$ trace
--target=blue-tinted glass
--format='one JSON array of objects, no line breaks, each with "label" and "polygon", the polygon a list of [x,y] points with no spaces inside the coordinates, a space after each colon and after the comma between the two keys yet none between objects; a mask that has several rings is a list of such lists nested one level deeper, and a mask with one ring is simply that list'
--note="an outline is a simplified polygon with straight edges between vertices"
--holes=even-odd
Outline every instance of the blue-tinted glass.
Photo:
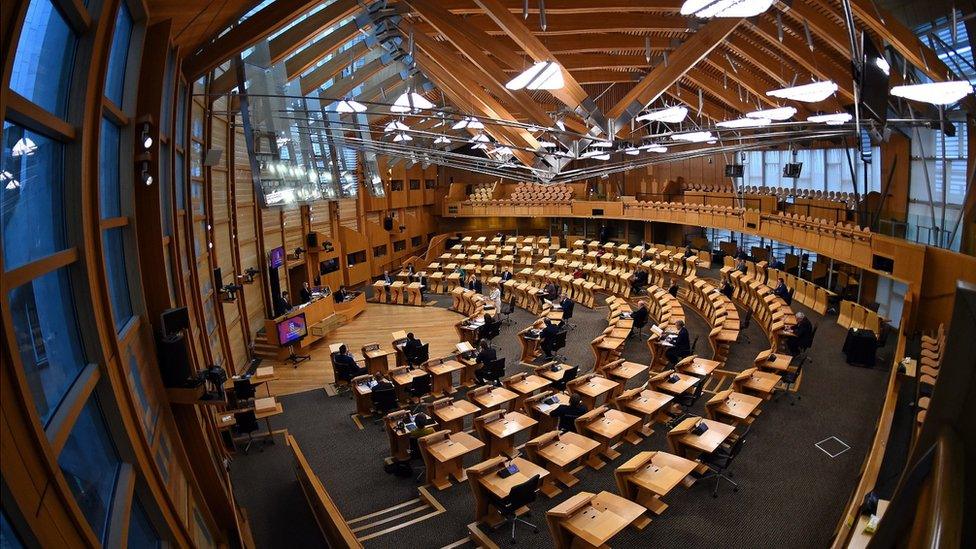
[{"label": "blue-tinted glass", "polygon": [[155,425],[154,418],[154,414],[145,389],[139,368],[138,360],[134,354],[129,354],[129,376],[142,411],[143,422],[147,438],[151,441]]},{"label": "blue-tinted glass", "polygon": [[103,234],[103,250],[110,295],[116,330],[121,332],[133,315],[125,265],[124,226],[105,230]]},{"label": "blue-tinted glass", "polygon": [[117,105],[122,106],[127,59],[132,28],[132,18],[126,3],[122,2],[117,14],[105,84],[105,95]]},{"label": "blue-tinted glass", "polygon": [[170,144],[160,144],[159,182],[160,202],[163,236],[170,236],[172,228],[172,182],[170,160]]},{"label": "blue-tinted glass", "polygon": [[99,192],[102,218],[109,218],[121,216],[120,185],[120,156],[121,132],[119,127],[104,117],[101,126],[99,161]]},{"label": "blue-tinted glass", "polygon": [[133,549],[149,549],[159,547],[161,543],[160,538],[152,524],[142,505],[136,500],[133,505],[131,510],[127,544],[127,547]]},{"label": "blue-tinted glass", "polygon": [[203,146],[200,142],[194,141],[191,145],[191,153],[190,157],[191,159],[190,176],[198,178],[202,177],[203,157]]},{"label": "blue-tinted glass", "polygon": [[73,302],[72,292],[67,269],[63,268],[47,273],[9,292],[10,313],[25,377],[42,423],[46,423],[86,363],[80,340]]},{"label": "blue-tinted glass", "polygon": [[185,202],[185,191],[184,187],[185,183],[185,175],[184,171],[185,167],[184,158],[182,153],[176,153],[175,158],[175,174],[174,181],[175,187],[176,207],[178,211],[186,209]]},{"label": "blue-tinted glass", "polygon": [[29,5],[15,54],[10,83],[10,88],[53,114],[64,117],[76,43],[76,38],[63,17],[49,0],[32,0]]},{"label": "blue-tinted glass", "polygon": [[7,518],[6,513],[0,513],[0,549],[19,549],[24,547]]},{"label": "blue-tinted glass", "polygon": [[181,83],[178,87],[177,109],[175,133],[175,140],[178,147],[183,148],[185,141],[185,137],[184,133],[186,128],[187,102],[187,89],[185,85]]},{"label": "blue-tinted glass", "polygon": [[2,233],[5,269],[10,270],[66,248],[62,206],[63,145],[12,123],[5,121],[3,129],[3,145],[0,160],[0,190],[0,235]]},{"label": "blue-tinted glass", "polygon": [[155,456],[156,463],[164,482],[168,484],[170,476],[170,472],[171,450],[169,444],[168,437],[164,431],[160,434],[158,447]]},{"label": "blue-tinted glass", "polygon": [[58,463],[79,506],[97,536],[102,538],[120,461],[116,450],[111,439],[96,397],[92,396],[82,410],[73,428],[58,459]]}]

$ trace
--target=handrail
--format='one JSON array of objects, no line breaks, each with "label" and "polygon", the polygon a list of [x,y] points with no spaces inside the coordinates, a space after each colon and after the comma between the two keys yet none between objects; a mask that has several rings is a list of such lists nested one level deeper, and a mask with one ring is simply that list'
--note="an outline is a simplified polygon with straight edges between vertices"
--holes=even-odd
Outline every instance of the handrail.
[{"label": "handrail", "polygon": [[311,468],[299,447],[294,435],[286,434],[286,443],[292,449],[293,463],[298,480],[307,501],[323,536],[331,547],[362,548],[362,546],[317,476]]}]

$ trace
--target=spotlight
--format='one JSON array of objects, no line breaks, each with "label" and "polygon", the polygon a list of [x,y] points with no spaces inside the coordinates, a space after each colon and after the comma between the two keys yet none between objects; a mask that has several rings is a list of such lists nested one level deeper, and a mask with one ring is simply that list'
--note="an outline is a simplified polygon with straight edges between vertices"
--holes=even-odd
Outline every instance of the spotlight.
[{"label": "spotlight", "polygon": [[153,139],[150,134],[150,125],[147,121],[143,126],[141,137],[141,141],[144,149],[148,150],[153,144]]},{"label": "spotlight", "polygon": [[141,179],[143,183],[147,186],[151,186],[154,180],[152,175],[149,172],[149,162],[143,162],[142,164]]}]

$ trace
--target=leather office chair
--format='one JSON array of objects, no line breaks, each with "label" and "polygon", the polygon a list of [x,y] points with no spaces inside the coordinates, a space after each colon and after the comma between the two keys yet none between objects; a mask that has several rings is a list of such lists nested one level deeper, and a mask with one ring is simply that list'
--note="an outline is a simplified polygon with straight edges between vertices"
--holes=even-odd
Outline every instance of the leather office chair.
[{"label": "leather office chair", "polygon": [[376,390],[372,391],[370,395],[374,413],[378,416],[376,421],[381,421],[383,417],[390,413],[399,409],[399,404],[397,399],[396,390],[392,389]]},{"label": "leather office chair", "polygon": [[500,329],[501,321],[494,320],[489,324],[487,323],[479,329],[479,339],[487,340],[490,342],[500,334]]},{"label": "leather office chair", "polygon": [[406,356],[408,365],[415,367],[423,364],[429,360],[429,343],[423,343],[413,356]]},{"label": "leather office chair", "polygon": [[631,333],[632,334],[636,333],[639,340],[642,335],[642,329],[647,325],[649,316],[645,316],[641,322],[635,322],[632,328]]},{"label": "leather office chair", "polygon": [[409,440],[408,465],[412,466],[412,462],[416,460],[420,460],[422,464],[419,467],[419,472],[415,477],[415,482],[419,482],[425,475],[426,471],[426,467],[419,445],[419,439],[416,437],[410,437]]},{"label": "leather office chair", "polygon": [[234,397],[237,403],[235,407],[240,408],[248,406],[248,401],[254,398],[256,394],[254,385],[250,381],[250,379],[238,379],[233,382],[234,393]]},{"label": "leather office chair", "polygon": [[751,425],[730,445],[725,445],[721,446],[712,453],[702,455],[699,460],[708,467],[709,471],[700,480],[705,480],[711,478],[715,478],[715,484],[712,493],[713,498],[717,498],[717,493],[720,482],[724,479],[733,485],[733,491],[737,492],[739,487],[737,483],[731,479],[731,474],[729,470],[738,454],[740,453],[746,441],[751,430]]},{"label": "leather office chair", "polygon": [[562,320],[566,323],[567,329],[574,329],[578,326],[569,322],[573,317],[575,307],[575,303],[570,299],[568,307],[562,307],[563,315]]},{"label": "leather office chair", "polygon": [[566,330],[560,330],[554,335],[552,346],[552,357],[546,357],[562,362],[569,360],[565,356],[559,355],[557,352],[566,346],[568,331]]},{"label": "leather office chair", "polygon": [[[511,523],[511,543],[516,543],[516,529],[518,522],[530,527],[536,535],[540,529],[535,525],[517,516],[517,510],[536,501],[540,480],[540,475],[535,475],[526,481],[511,488],[509,493],[505,498],[491,497],[491,503],[500,513],[507,523]],[[528,512],[527,517],[532,515]]]},{"label": "leather office chair", "polygon": [[571,381],[577,377],[579,373],[579,366],[573,366],[566,369],[565,370],[561,379],[552,383],[552,387],[560,391],[565,391],[567,382]]},{"label": "leather office chair", "polygon": [[781,380],[785,387],[785,388],[777,392],[776,398],[778,399],[779,395],[785,393],[788,397],[790,401],[790,405],[795,405],[795,401],[801,399],[802,397],[794,392],[791,391],[792,387],[798,380],[801,374],[805,359],[800,361],[795,370],[789,370],[782,374]]},{"label": "leather office chair", "polygon": [[494,360],[485,365],[482,381],[489,382],[497,386],[502,378],[505,377],[505,358],[503,357]]},{"label": "leather office chair", "polygon": [[352,399],[351,384],[351,380],[356,374],[348,369],[338,366],[335,359],[337,353],[331,353],[330,357],[335,377],[335,384],[337,393],[347,392],[349,398]]},{"label": "leather office chair", "polygon": [[422,403],[423,397],[430,395],[432,388],[432,380],[430,374],[425,374],[425,375],[414,377],[409,386],[407,386],[406,391],[416,402],[418,405]]},{"label": "leather office chair", "polygon": [[512,295],[507,302],[503,303],[501,311],[500,311],[504,318],[500,322],[511,324],[515,324],[515,321],[511,319],[511,315],[514,313],[515,307],[515,297],[516,296]]},{"label": "leather office chair", "polygon": [[235,420],[234,431],[237,435],[247,435],[248,441],[243,450],[246,455],[253,441],[253,433],[259,429],[258,421],[254,409],[236,413],[234,415]]}]

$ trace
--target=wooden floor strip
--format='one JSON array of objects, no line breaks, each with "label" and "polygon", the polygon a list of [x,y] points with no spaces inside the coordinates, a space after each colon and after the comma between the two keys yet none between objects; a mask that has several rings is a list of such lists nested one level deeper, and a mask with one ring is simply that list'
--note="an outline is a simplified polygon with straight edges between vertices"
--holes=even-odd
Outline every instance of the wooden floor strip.
[{"label": "wooden floor strip", "polygon": [[[394,515],[354,528],[351,531],[355,533],[358,532],[371,529],[383,524],[423,511],[428,510],[429,506],[423,505]],[[435,509],[435,515],[437,512]]]},{"label": "wooden floor strip", "polygon": [[371,518],[382,515],[400,508],[420,502],[421,498],[418,497],[394,506],[359,517],[346,521],[349,525],[358,522]]},{"label": "wooden floor strip", "polygon": [[442,511],[434,511],[432,512],[412,520],[384,530],[370,534],[366,536],[357,539],[360,541],[366,541],[373,538],[395,531],[438,515],[442,513]]}]

